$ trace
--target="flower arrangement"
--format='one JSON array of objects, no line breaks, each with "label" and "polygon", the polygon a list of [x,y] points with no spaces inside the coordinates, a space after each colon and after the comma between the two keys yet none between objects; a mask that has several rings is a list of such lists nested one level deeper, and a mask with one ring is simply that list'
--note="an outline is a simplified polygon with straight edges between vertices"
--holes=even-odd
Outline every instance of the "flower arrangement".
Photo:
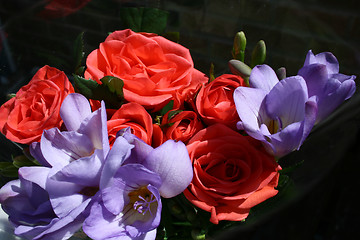
[{"label": "flower arrangement", "polygon": [[127,29],[112,32],[99,46],[86,57],[86,68],[80,67],[71,80],[60,70],[47,66],[40,68],[30,82],[24,86],[8,101],[0,107],[0,131],[9,140],[23,145],[24,156],[14,158],[12,163],[3,166],[18,172],[18,178],[7,183],[0,189],[0,203],[15,228],[15,234],[30,239],[68,239],[74,235],[83,234],[92,239],[204,239],[212,229],[224,222],[230,225],[245,221],[253,208],[276,195],[281,189],[279,183],[282,173],[279,159],[300,148],[315,125],[322,121],[355,92],[355,77],[339,73],[339,64],[334,55],[329,52],[315,54],[310,50],[296,76],[286,76],[284,69],[274,70],[264,63],[266,54],[264,41],[257,43],[250,65],[244,62],[246,39],[243,32],[237,33],[234,40],[233,57],[229,62],[230,72],[216,77],[212,69],[208,76],[195,68],[189,50],[177,43],[154,33],[137,32]]}]

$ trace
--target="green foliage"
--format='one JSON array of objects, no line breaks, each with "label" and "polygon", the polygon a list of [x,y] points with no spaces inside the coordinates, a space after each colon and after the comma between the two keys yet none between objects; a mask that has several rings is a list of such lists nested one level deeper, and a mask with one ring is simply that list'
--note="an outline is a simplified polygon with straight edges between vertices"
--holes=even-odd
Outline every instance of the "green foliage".
[{"label": "green foliage", "polygon": [[120,10],[121,18],[129,28],[136,32],[147,32],[151,33],[162,34],[165,30],[167,23],[168,16],[168,12],[166,11],[154,8],[145,8],[121,8]]},{"label": "green foliage", "polygon": [[124,100],[123,91],[123,86],[124,84],[122,80],[118,78],[110,76],[106,76],[100,80],[103,84],[99,84],[95,81],[86,79],[77,75],[74,75],[74,83],[76,91],[84,95],[86,98],[96,100],[104,100],[108,108],[118,109],[122,104]]},{"label": "green foliage", "polygon": [[73,47],[73,51],[72,55],[73,55],[74,66],[74,70],[75,74],[81,75],[83,73],[84,67],[81,67],[82,61],[85,55],[84,48],[84,42],[83,40],[84,32],[81,32],[77,37],[75,40]]}]

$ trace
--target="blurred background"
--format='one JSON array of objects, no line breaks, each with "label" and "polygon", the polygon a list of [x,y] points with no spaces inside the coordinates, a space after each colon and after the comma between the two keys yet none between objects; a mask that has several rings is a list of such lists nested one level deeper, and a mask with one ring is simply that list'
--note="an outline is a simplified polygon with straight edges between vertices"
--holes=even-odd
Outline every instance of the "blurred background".
[{"label": "blurred background", "polygon": [[[38,68],[47,65],[58,68],[70,76],[75,70],[77,66],[74,56],[74,44],[77,37],[84,31],[84,50],[86,56],[104,40],[109,32],[129,27],[124,17],[127,7],[145,7],[158,8],[167,12],[166,32],[179,32],[179,43],[190,49],[196,68],[208,75],[211,63],[215,65],[215,75],[229,72],[227,62],[232,58],[231,53],[234,35],[239,31],[244,31],[247,38],[248,48],[246,56],[250,57],[252,49],[259,40],[264,40],[267,47],[266,63],[275,69],[286,66],[288,75],[295,75],[302,66],[307,52],[311,49],[315,54],[329,50],[338,58],[341,73],[357,76],[357,86],[359,86],[360,68],[360,10],[355,1],[347,0],[340,1],[332,0],[165,0],[73,0],[0,0],[0,103],[7,101],[7,94],[14,93],[23,85],[29,81]],[[356,239],[359,212],[360,208],[356,195],[359,188],[360,153],[358,149],[360,142],[359,128],[360,122],[359,95],[357,92],[354,97],[348,101],[326,121],[315,129],[300,151],[291,154],[281,161],[283,165],[290,165],[300,159],[305,161],[291,175],[293,182],[291,189],[278,198],[283,201],[273,201],[265,214],[257,215],[256,211],[247,223],[213,236],[214,239]],[[10,159],[11,154],[18,148],[1,137],[1,159]]]}]

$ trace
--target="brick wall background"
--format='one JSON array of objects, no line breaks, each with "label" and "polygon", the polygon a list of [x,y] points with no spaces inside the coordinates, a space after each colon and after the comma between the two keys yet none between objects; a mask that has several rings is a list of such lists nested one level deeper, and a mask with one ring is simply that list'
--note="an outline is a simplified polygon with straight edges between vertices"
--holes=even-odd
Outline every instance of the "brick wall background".
[{"label": "brick wall background", "polygon": [[[0,83],[1,103],[5,101],[5,93],[14,92],[31,78],[37,68],[47,64],[58,68],[70,75],[74,69],[72,54],[73,43],[77,36],[84,31],[85,49],[86,55],[96,48],[105,38],[108,32],[125,28],[120,16],[120,8],[127,6],[142,6],[157,7],[169,11],[168,31],[180,31],[180,44],[190,49],[196,68],[207,74],[211,63],[215,63],[215,70],[217,74],[228,72],[227,62],[230,58],[234,34],[242,29],[246,33],[250,50],[259,39],[265,40],[268,51],[266,63],[275,68],[286,66],[290,75],[296,74],[298,69],[302,66],[306,53],[310,48],[315,53],[326,51],[332,51],[340,62],[340,72],[347,74],[355,74],[360,82],[360,11],[355,1],[347,0],[340,1],[334,0],[154,0],[93,0],[77,13],[58,19],[44,19],[37,17],[35,13],[41,8],[43,0],[0,0],[0,25],[7,38],[7,45],[12,56],[7,55],[3,49],[0,55]],[[280,235],[288,239],[343,239],[357,232],[355,209],[359,208],[352,186],[358,184],[357,175],[359,152],[354,146],[346,157],[347,162],[337,164],[300,199],[272,218],[263,221],[260,226],[255,226],[242,230],[242,239],[281,239]],[[360,141],[358,122],[351,134],[352,143]],[[6,153],[3,148],[0,153]]]}]

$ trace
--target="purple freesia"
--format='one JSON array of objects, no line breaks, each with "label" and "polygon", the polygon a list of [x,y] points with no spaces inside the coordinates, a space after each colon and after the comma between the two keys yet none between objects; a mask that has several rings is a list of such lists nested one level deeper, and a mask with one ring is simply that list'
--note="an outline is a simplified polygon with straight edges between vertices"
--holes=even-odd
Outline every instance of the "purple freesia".
[{"label": "purple freesia", "polygon": [[63,102],[60,110],[60,114],[68,131],[61,131],[56,128],[44,130],[40,143],[33,143],[31,149],[31,153],[38,161],[46,166],[51,166],[46,186],[53,209],[57,216],[62,217],[66,216],[70,211],[89,203],[87,200],[92,198],[97,191],[100,179],[100,175],[102,167],[109,149],[109,145],[107,133],[107,120],[104,102],[101,103],[101,108],[93,112],[91,112],[88,100],[80,94],[75,93],[67,96]]},{"label": "purple freesia", "polygon": [[[165,197],[172,197],[181,193],[191,182],[193,173],[190,159],[188,155],[186,147],[183,143],[169,140],[159,147],[154,149],[138,138],[134,135],[130,133],[129,129],[124,129],[119,134],[107,158],[103,168],[100,183],[100,194],[97,199],[91,207],[90,213],[89,217],[85,220],[83,227],[84,232],[94,239],[154,239],[156,235],[156,229],[160,222],[161,210],[161,201],[160,196]],[[98,231],[99,228],[107,230]]]},{"label": "purple freesia", "polygon": [[238,128],[246,131],[250,136],[263,142],[268,151],[274,155],[280,157],[299,148],[310,132],[315,122],[317,110],[316,97],[309,98],[305,80],[300,76],[289,77],[279,81],[273,69],[266,65],[258,65],[252,71],[250,77],[250,87],[238,87],[234,92],[234,99],[237,111],[241,120],[238,123]]},{"label": "purple freesia", "polygon": [[108,141],[105,104],[101,102],[101,108],[91,113],[87,99],[79,94],[69,94],[63,103],[60,112],[67,131],[61,131],[56,128],[45,130],[39,143],[32,143],[31,148],[31,154],[45,167],[29,167],[20,169],[20,179],[10,182],[0,190],[0,200],[11,221],[17,226],[15,233],[30,239],[67,239],[83,225],[84,232],[94,239],[155,239],[157,228],[160,222],[162,204],[161,197],[172,197],[178,195],[190,184],[193,174],[191,162],[186,147],[183,143],[169,140],[155,149],[148,145],[131,133],[129,129],[122,130],[110,150]]},{"label": "purple freesia", "polygon": [[297,73],[305,79],[308,89],[309,96],[318,96],[318,113],[316,123],[327,117],[332,112],[344,101],[349,98],[354,94],[356,87],[354,79],[357,78],[353,75],[350,76],[339,73],[339,63],[335,56],[329,52],[325,52],[314,55],[311,50],[307,54],[304,65]]},{"label": "purple freesia", "polygon": [[46,181],[50,168],[44,167],[23,167],[19,169],[19,179],[11,181],[4,185],[0,190],[0,202],[4,210],[9,216],[9,220],[15,227],[15,234],[29,239],[48,240],[62,240],[70,238],[74,233],[80,229],[84,218],[82,214],[85,208],[78,208],[61,218],[58,217],[54,212],[50,203],[49,197],[45,187]]}]

